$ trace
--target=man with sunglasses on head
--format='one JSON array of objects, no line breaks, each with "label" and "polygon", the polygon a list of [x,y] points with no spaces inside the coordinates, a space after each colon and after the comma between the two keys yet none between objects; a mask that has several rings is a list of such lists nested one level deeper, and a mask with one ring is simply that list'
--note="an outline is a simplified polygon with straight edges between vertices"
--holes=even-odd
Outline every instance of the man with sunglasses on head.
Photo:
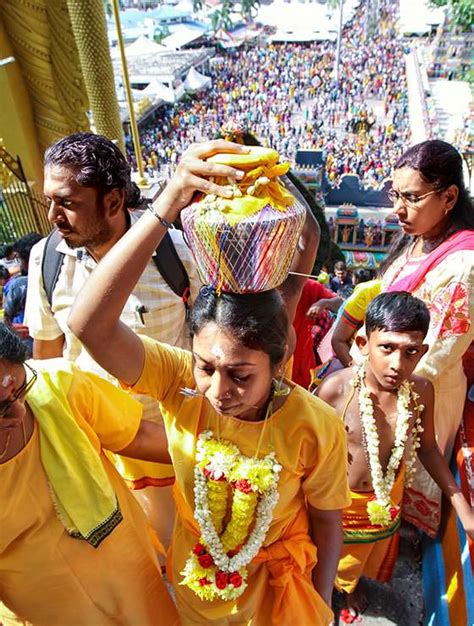
[{"label": "man with sunglasses on head", "polygon": [[[127,626],[175,625],[179,623],[175,607],[163,583],[144,513],[104,453],[104,449],[146,458],[169,460],[165,445],[159,445],[159,426],[142,420],[142,405],[127,394],[94,374],[81,372],[75,365],[62,359],[27,362],[25,345],[15,333],[4,324],[0,324],[0,508],[0,624],[26,623],[54,626],[105,626],[112,623]],[[150,452],[147,441],[153,441],[154,450]]]}]

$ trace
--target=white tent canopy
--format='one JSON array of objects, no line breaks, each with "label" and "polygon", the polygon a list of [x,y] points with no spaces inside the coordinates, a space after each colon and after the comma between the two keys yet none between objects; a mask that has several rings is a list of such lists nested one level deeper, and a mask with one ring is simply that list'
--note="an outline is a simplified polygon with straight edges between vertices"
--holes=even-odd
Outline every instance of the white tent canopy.
[{"label": "white tent canopy", "polygon": [[144,95],[156,97],[165,101],[169,103],[174,103],[176,99],[174,91],[159,81],[154,78],[149,84],[142,92]]},{"label": "white tent canopy", "polygon": [[[127,58],[143,56],[161,53],[168,50],[166,47],[150,40],[149,38],[144,35],[140,35],[133,43],[125,47],[125,53]],[[115,59],[120,57],[120,52],[118,47],[114,47],[111,51],[112,58]]]},{"label": "white tent canopy", "polygon": [[[275,0],[269,4],[263,4],[259,6],[257,20],[263,24],[275,26],[281,32],[289,31],[306,33],[315,31],[324,33],[330,31],[337,32],[339,17],[339,8],[330,8],[325,4],[317,2],[303,3],[297,0],[292,0],[288,2],[284,0]],[[344,4],[343,19],[344,24],[351,19],[360,0],[345,0]],[[304,35],[302,40],[307,39]]]},{"label": "white tent canopy", "polygon": [[338,35],[334,32],[324,31],[303,31],[279,30],[273,35],[269,37],[269,41],[274,42],[299,42],[322,41],[327,40],[332,41],[336,41]]},{"label": "white tent canopy", "polygon": [[192,28],[181,24],[175,27],[170,28],[171,34],[163,40],[164,43],[168,49],[179,49],[201,37],[205,31],[201,29]]},{"label": "white tent canopy", "polygon": [[211,78],[199,73],[195,68],[191,68],[184,82],[184,87],[187,92],[194,93],[209,88],[211,85]]}]

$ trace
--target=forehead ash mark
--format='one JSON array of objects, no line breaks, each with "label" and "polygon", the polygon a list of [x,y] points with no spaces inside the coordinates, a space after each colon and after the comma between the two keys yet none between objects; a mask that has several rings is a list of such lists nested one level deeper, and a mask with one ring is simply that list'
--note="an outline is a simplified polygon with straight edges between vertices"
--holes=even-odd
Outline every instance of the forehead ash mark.
[{"label": "forehead ash mark", "polygon": [[220,359],[224,358],[225,354],[223,349],[220,345],[216,344],[212,346],[210,351],[212,355],[216,358],[220,360]]}]

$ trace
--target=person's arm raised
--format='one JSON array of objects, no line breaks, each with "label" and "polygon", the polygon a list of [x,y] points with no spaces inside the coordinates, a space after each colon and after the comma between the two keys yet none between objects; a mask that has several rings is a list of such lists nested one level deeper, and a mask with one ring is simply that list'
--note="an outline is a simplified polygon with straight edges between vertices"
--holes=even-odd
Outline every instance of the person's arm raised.
[{"label": "person's arm raised", "polygon": [[431,382],[425,379],[422,388],[417,388],[424,407],[422,415],[422,424],[423,430],[420,436],[420,446],[418,450],[418,457],[425,468],[450,502],[457,514],[467,534],[474,540],[474,509],[466,499],[451,473],[448,463],[442,454],[436,442],[433,417],[434,403],[434,390]]},{"label": "person's arm raised", "polygon": [[134,384],[142,372],[144,360],[143,344],[137,335],[122,323],[119,318],[129,296],[166,231],[165,223],[174,221],[182,208],[189,204],[195,191],[227,197],[231,196],[232,192],[210,181],[208,177],[231,177],[238,180],[241,176],[241,171],[225,165],[210,163],[204,159],[218,153],[248,153],[248,147],[221,140],[192,145],[183,155],[174,175],[153,206],[153,212],[147,211],[137,223],[122,237],[99,263],[77,297],[68,320],[70,329],[80,340],[98,363],[113,375],[125,383]]},{"label": "person's arm raised", "polygon": [[305,283],[313,268],[320,240],[320,228],[309,207],[306,205],[306,216],[304,226],[298,241],[290,269],[290,273],[283,284],[279,288],[287,308],[290,324],[293,321],[298,303]]}]

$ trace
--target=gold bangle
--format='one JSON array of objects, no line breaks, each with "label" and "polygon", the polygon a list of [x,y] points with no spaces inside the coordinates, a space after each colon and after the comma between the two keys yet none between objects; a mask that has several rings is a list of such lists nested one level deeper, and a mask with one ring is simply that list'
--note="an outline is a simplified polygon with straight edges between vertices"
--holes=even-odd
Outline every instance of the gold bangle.
[{"label": "gold bangle", "polygon": [[160,216],[151,204],[150,203],[147,207],[147,208],[155,217],[160,223],[163,226],[168,229],[173,227],[173,224],[164,218]]}]

